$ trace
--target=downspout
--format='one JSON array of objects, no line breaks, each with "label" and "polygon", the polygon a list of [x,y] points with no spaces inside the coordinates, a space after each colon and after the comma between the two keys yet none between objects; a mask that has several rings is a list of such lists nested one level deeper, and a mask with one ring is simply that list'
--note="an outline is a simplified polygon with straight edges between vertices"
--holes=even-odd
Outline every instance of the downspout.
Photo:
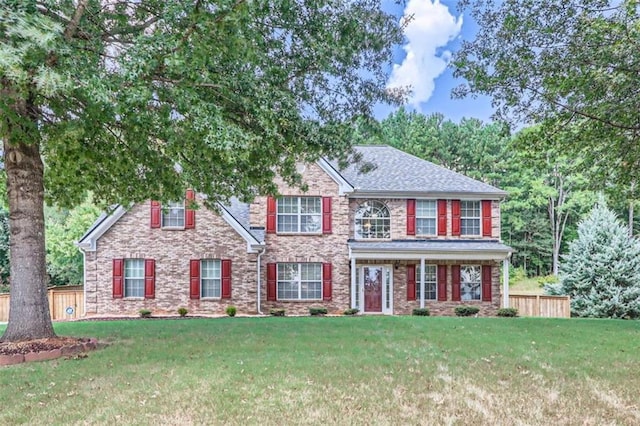
[{"label": "downspout", "polygon": [[87,312],[86,307],[87,302],[86,289],[86,253],[84,249],[80,248],[79,248],[82,254],[83,258],[83,315],[81,316],[85,317]]},{"label": "downspout", "polygon": [[262,311],[261,310],[261,257],[264,253],[266,250],[266,248],[264,248],[258,253],[257,258],[257,312],[259,315],[263,315]]}]

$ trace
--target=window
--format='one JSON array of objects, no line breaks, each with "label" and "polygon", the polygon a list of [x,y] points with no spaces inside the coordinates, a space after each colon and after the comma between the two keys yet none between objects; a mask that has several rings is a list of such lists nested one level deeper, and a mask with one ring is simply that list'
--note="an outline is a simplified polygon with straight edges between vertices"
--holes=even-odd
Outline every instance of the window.
[{"label": "window", "polygon": [[461,235],[480,235],[481,212],[480,205],[480,201],[461,201]]},{"label": "window", "polygon": [[203,298],[221,298],[221,264],[220,260],[204,259],[201,262],[201,280],[200,284],[201,296]]},{"label": "window", "polygon": [[[437,269],[436,265],[425,265],[425,300],[436,300],[437,296]],[[416,268],[416,300],[420,300],[420,268],[418,265]]]},{"label": "window", "polygon": [[282,233],[317,233],[321,232],[321,197],[284,197],[277,200],[277,232]]},{"label": "window", "polygon": [[124,292],[124,297],[144,298],[144,259],[125,259],[125,270],[124,283],[125,287]]},{"label": "window", "polygon": [[472,300],[481,300],[481,270],[480,266],[470,266],[466,265],[461,267],[461,300],[465,301]]},{"label": "window", "polygon": [[436,228],[437,211],[436,200],[416,200],[416,235],[435,235],[437,231]]},{"label": "window", "polygon": [[358,208],[355,214],[355,237],[363,239],[386,239],[390,238],[390,216],[388,208],[382,203],[378,201],[364,201]]},{"label": "window", "polygon": [[277,296],[278,300],[317,300],[322,299],[322,264],[318,263],[279,263],[277,266]]},{"label": "window", "polygon": [[162,211],[162,227],[173,228],[185,228],[185,207],[184,202],[170,202],[165,206],[163,206]]}]

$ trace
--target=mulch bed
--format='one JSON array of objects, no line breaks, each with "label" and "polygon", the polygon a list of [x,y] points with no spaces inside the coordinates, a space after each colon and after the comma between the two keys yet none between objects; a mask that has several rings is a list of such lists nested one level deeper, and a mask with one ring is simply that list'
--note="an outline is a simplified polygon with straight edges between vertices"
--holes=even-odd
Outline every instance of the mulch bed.
[{"label": "mulch bed", "polygon": [[11,365],[26,362],[44,361],[59,358],[63,356],[72,357],[86,357],[85,353],[98,347],[97,339],[65,337],[55,337],[53,338],[39,339],[17,342],[4,342],[0,343],[0,366]]}]

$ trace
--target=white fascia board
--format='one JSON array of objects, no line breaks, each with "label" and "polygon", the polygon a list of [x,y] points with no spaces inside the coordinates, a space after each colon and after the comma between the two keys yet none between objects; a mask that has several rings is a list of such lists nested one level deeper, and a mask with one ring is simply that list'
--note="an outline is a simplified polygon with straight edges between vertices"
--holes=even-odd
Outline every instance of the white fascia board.
[{"label": "white fascia board", "polygon": [[354,191],[354,187],[325,159],[321,159],[317,161],[318,166],[324,171],[338,184],[339,188],[339,195],[344,195],[348,193],[352,193]]},{"label": "white fascia board", "polygon": [[438,260],[465,261],[496,260],[494,261],[508,259],[512,252],[496,251],[465,251],[431,252],[401,251],[373,251],[351,250],[351,258],[377,260],[419,260],[424,258],[426,260]]},{"label": "white fascia board", "polygon": [[495,200],[502,201],[507,195],[507,193],[472,193],[436,192],[419,192],[397,191],[369,191],[356,189],[353,193],[349,194],[349,198],[365,199],[376,198],[386,198],[405,199],[410,198],[421,199],[448,199],[471,200]]},{"label": "white fascia board", "polygon": [[265,246],[264,242],[259,241],[245,228],[241,224],[235,217],[231,215],[225,207],[220,203],[218,203],[219,208],[223,219],[241,236],[244,238],[247,243],[247,253],[256,253]]},{"label": "white fascia board", "polygon": [[76,242],[75,245],[84,252],[96,251],[97,245],[97,240],[105,233],[126,213],[126,209],[119,205],[112,213],[108,216],[88,235],[81,241]]}]

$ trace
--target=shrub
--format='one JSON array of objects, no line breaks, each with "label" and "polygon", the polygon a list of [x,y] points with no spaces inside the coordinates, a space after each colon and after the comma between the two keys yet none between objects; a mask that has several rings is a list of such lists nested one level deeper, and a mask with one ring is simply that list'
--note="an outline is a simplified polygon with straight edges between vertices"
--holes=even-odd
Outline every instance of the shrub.
[{"label": "shrub", "polygon": [[413,308],[412,315],[415,316],[429,316],[430,314],[428,308],[415,308],[414,310]]},{"label": "shrub", "polygon": [[359,311],[359,309],[355,308],[351,308],[346,310],[342,313],[345,315],[351,316],[356,315]]},{"label": "shrub", "polygon": [[177,310],[178,314],[182,317],[185,317],[187,315],[188,311],[186,308],[182,307],[181,307]]},{"label": "shrub", "polygon": [[275,308],[270,310],[270,315],[274,316],[278,316],[281,317],[285,316],[285,309],[281,308]]},{"label": "shrub", "polygon": [[225,309],[226,314],[230,317],[234,317],[236,315],[237,309],[235,306],[231,305]]},{"label": "shrub", "polygon": [[474,306],[469,306],[463,305],[455,308],[454,311],[456,316],[470,316],[474,315],[478,313],[480,309],[478,307]]},{"label": "shrub", "polygon": [[314,316],[325,315],[326,315],[328,311],[327,308],[321,307],[310,307],[309,309],[310,315]]},{"label": "shrub", "polygon": [[140,308],[139,313],[142,318],[147,318],[151,317],[152,311],[148,309],[141,309]]},{"label": "shrub", "polygon": [[557,277],[553,275],[548,275],[546,276],[540,277],[537,279],[537,283],[538,283],[540,287],[544,287],[547,285],[554,284],[558,283],[558,277]]},{"label": "shrub", "polygon": [[502,317],[517,317],[518,312],[516,308],[499,308],[497,312],[497,316]]}]

